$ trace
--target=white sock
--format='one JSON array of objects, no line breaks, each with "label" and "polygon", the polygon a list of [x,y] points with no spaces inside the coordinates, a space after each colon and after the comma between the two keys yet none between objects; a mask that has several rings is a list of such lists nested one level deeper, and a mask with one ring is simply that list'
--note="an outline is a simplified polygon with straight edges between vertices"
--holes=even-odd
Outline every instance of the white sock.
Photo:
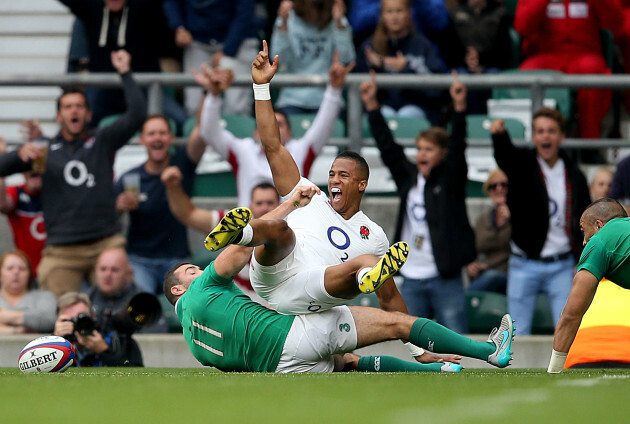
[{"label": "white sock", "polygon": [[360,283],[363,277],[368,272],[372,270],[372,267],[367,267],[360,270],[356,273],[357,283]]},{"label": "white sock", "polygon": [[247,224],[243,229],[241,233],[241,237],[239,241],[234,243],[236,244],[245,246],[248,245],[251,241],[253,237],[253,229],[250,224]]}]

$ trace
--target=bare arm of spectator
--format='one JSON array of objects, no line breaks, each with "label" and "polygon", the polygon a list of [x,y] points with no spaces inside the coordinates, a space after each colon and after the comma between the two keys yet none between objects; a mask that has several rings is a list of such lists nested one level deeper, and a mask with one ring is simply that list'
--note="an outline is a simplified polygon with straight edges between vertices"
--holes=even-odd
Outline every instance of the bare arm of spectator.
[{"label": "bare arm of spectator", "polygon": [[206,145],[203,139],[200,134],[199,125],[198,123],[189,135],[186,146],[186,150],[188,158],[194,163],[197,164],[199,163],[206,149]]},{"label": "bare arm of spectator", "polygon": [[200,116],[200,121],[199,128],[202,139],[216,152],[225,160],[227,160],[231,146],[240,140],[227,130],[221,127],[220,123],[221,117],[220,112],[222,103],[221,96],[222,91],[230,86],[230,81],[226,77],[226,73],[219,69],[212,69],[208,64],[202,64],[200,70],[192,70],[198,84],[208,92],[204,100]]},{"label": "bare arm of spectator", "polygon": [[216,226],[219,220],[219,212],[206,210],[195,206],[188,195],[186,194],[181,185],[183,177],[181,171],[175,165],[167,168],[162,172],[161,177],[162,183],[165,185],[168,203],[172,214],[182,223],[203,233],[208,233]]}]

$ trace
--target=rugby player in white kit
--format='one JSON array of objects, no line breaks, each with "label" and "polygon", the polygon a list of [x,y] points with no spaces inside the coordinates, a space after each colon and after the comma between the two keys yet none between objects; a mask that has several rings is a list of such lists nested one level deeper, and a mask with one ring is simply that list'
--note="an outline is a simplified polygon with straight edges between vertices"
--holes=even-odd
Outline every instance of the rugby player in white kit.
[{"label": "rugby player in white kit", "polygon": [[[305,207],[297,207],[284,216],[289,226],[288,234],[280,233],[255,249],[250,268],[250,277],[253,289],[282,314],[300,314],[323,311],[344,303],[360,294],[375,291],[384,310],[407,312],[404,302],[390,277],[400,268],[406,259],[409,247],[402,241],[390,247],[383,229],[360,211],[360,203],[367,184],[369,169],[365,160],[355,152],[344,152],[335,159],[329,173],[328,189],[331,194],[330,200],[322,193],[315,194]],[[281,196],[290,196],[296,187],[313,186],[312,182],[302,177],[291,155],[281,143],[278,127],[269,95],[268,83],[276,72],[278,63],[277,56],[273,65],[269,64],[267,45],[263,41],[263,48],[252,65],[257,126],[265,153],[271,168],[276,188]],[[221,238],[234,227],[229,222],[222,228],[221,223],[207,238],[205,246],[214,251]],[[375,255],[371,265],[358,271],[351,265],[353,259],[365,254]],[[345,77],[352,67],[339,64],[336,70],[331,69],[331,78]],[[249,237],[246,227],[241,244],[246,244]],[[240,217],[235,212],[237,225]]]}]

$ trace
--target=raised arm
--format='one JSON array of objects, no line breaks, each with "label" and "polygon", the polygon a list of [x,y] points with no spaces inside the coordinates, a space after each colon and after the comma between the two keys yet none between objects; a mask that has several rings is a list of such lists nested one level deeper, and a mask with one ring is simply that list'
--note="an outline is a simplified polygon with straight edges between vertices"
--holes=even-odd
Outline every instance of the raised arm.
[{"label": "raised arm", "polygon": [[111,143],[112,150],[117,150],[129,141],[129,140],[141,127],[146,117],[146,104],[143,93],[140,88],[133,79],[130,66],[131,61],[131,57],[129,53],[123,50],[120,50],[111,52],[111,58],[112,64],[120,75],[123,83],[123,88],[126,104],[126,111],[112,124],[99,130],[104,140],[108,143]]},{"label": "raised arm", "polygon": [[264,151],[272,171],[275,186],[281,196],[288,194],[300,180],[299,170],[293,158],[281,142],[280,135],[269,93],[269,83],[278,69],[278,55],[275,56],[273,66],[269,61],[267,42],[263,40],[263,50],[259,52],[252,65],[252,77],[254,82],[255,98],[255,109],[257,125]]},{"label": "raised arm", "polygon": [[167,168],[162,172],[161,177],[162,182],[165,186],[170,211],[180,222],[203,233],[207,233],[215,227],[219,219],[219,214],[215,211],[205,210],[194,205],[189,197],[183,189],[181,182],[183,177],[180,170],[175,165]]},{"label": "raised arm", "polygon": [[375,70],[370,71],[371,76],[369,80],[363,81],[360,86],[361,97],[368,114],[370,129],[380,153],[381,159],[390,172],[398,188],[403,187],[409,182],[410,178],[414,178],[417,173],[415,165],[408,160],[401,145],[397,144],[385,119],[380,111],[380,105],[377,99],[377,85],[375,77]]},{"label": "raised arm", "polygon": [[211,146],[213,150],[219,154],[224,160],[228,159],[230,147],[240,141],[232,133],[221,127],[220,123],[221,117],[221,107],[222,105],[221,94],[223,90],[229,87],[230,83],[226,73],[219,69],[213,69],[207,64],[202,64],[199,70],[193,69],[193,73],[198,84],[208,92],[204,100],[200,116],[199,125],[200,135],[207,145]]}]

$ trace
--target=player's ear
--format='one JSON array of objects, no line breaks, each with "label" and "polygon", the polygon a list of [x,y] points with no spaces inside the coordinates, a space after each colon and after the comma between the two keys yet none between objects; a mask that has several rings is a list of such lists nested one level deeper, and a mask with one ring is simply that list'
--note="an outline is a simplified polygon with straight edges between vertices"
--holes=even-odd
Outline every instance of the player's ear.
[{"label": "player's ear", "polygon": [[361,180],[358,185],[359,192],[365,192],[367,185],[368,181],[366,180]]},{"label": "player's ear", "polygon": [[184,286],[180,284],[181,285],[175,285],[171,287],[171,294],[172,294],[176,296],[180,296],[184,294],[187,290]]}]

